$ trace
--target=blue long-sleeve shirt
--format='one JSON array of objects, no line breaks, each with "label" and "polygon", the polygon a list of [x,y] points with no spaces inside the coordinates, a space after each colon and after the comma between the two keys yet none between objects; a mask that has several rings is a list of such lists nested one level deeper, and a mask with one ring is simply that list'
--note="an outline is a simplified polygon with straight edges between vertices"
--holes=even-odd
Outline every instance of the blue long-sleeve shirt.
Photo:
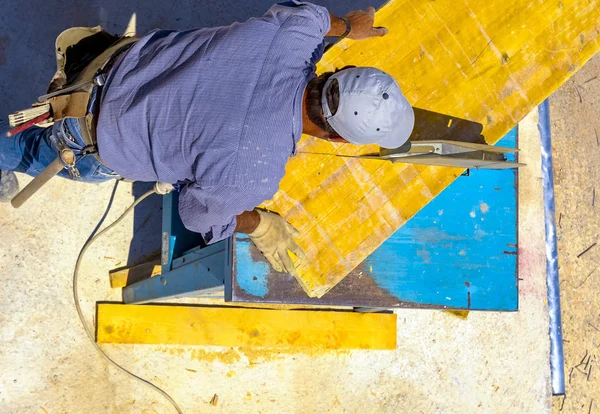
[{"label": "blue long-sleeve shirt", "polygon": [[131,180],[185,183],[180,194],[179,210],[183,223],[188,229],[202,234],[208,244],[231,236],[236,226],[235,216],[252,209],[274,195],[284,174],[288,157],[295,154],[295,147],[302,134],[302,99],[307,83],[314,75],[314,69],[323,52],[323,40],[330,27],[328,9],[312,4],[295,1],[273,6],[264,16],[224,27],[179,31],[157,30],[143,37],[130,49],[110,74],[102,95],[97,131],[99,153],[104,162],[118,174]]}]

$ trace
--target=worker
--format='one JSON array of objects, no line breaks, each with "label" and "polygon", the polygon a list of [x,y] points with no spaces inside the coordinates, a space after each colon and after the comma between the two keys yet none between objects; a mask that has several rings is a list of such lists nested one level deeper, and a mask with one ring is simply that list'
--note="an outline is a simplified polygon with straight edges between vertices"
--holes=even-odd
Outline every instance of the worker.
[{"label": "worker", "polygon": [[[77,158],[77,175],[64,169],[59,175],[81,181],[96,182],[122,177],[128,180],[176,184],[179,191],[179,213],[186,228],[201,234],[207,245],[229,237],[235,231],[246,233],[277,272],[296,273],[288,249],[302,260],[303,252],[293,239],[300,234],[278,214],[255,208],[274,195],[284,174],[288,157],[294,156],[302,133],[327,140],[357,144],[377,144],[386,148],[397,148],[406,142],[414,126],[414,113],[395,80],[379,69],[364,67],[349,67],[315,76],[316,64],[324,53],[324,37],[346,37],[357,40],[387,35],[387,29],[374,26],[374,8],[352,12],[339,19],[323,7],[299,0],[273,5],[264,16],[228,26],[184,31],[156,30],[122,48],[110,58],[104,85],[96,87],[87,108],[93,131],[82,131],[86,125],[67,117],[46,128],[35,126],[13,136],[0,135],[0,197],[6,201],[14,196],[18,188],[14,171],[36,176],[55,159],[57,152],[53,144],[56,138],[75,151]],[[95,135],[96,154],[91,154],[85,140],[85,133]]]}]

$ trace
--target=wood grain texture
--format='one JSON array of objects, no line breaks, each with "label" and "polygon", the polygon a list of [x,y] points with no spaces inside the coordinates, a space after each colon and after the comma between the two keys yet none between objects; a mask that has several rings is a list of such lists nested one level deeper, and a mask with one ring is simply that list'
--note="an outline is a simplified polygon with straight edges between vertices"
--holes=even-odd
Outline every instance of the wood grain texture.
[{"label": "wood grain texture", "polygon": [[142,344],[165,344],[258,347],[305,347],[331,349],[374,349],[387,350],[396,348],[396,314],[385,314],[327,311],[281,310],[206,307],[107,304],[99,304],[97,310],[97,343]]},{"label": "wood grain texture", "polygon": [[[512,0],[494,2],[486,0],[460,1],[447,0],[429,1],[392,0],[377,12],[375,24],[390,28],[387,37],[358,42],[346,39],[328,52],[318,66],[320,73],[347,65],[374,66],[393,75],[413,106],[474,121],[483,125],[483,135],[488,143],[494,144],[526,115],[571,76],[599,50],[600,0],[558,0],[546,1]],[[307,260],[298,267],[298,280],[309,296],[320,297],[332,288],[417,212],[452,182],[463,171],[455,168],[421,166],[308,154],[304,152],[336,153],[354,155],[377,151],[373,146],[340,145],[305,137],[298,145],[298,155],[291,159],[278,193],[263,206],[280,213],[303,234],[298,243],[307,251]]]},{"label": "wood grain texture", "polygon": [[145,263],[133,267],[127,268],[114,269],[109,272],[109,279],[111,288],[121,288],[132,284],[149,277],[154,277],[161,274],[162,268],[159,260],[151,262]]}]

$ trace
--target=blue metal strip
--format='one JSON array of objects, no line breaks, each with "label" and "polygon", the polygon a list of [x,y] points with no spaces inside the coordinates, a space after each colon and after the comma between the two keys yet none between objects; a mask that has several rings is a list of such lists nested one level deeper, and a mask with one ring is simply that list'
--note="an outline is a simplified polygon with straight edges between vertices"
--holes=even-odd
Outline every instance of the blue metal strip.
[{"label": "blue metal strip", "polygon": [[188,251],[182,256],[172,260],[171,265],[171,270],[174,270],[178,268],[186,265],[194,261],[199,260],[221,251],[228,247],[227,240],[224,240],[205,247],[199,247],[192,249]]},{"label": "blue metal strip", "polygon": [[231,237],[225,240],[226,244],[225,250],[224,265],[224,297],[225,301],[231,301],[232,297],[232,290],[233,268],[233,248],[234,244],[233,237]]},{"label": "blue metal strip", "polygon": [[137,304],[174,297],[191,296],[196,296],[201,293],[207,293],[223,289],[224,277],[226,273],[225,265],[229,247],[225,242],[219,251],[207,257],[192,262],[164,274],[144,280],[124,288],[122,292],[123,296],[123,302],[129,304]]},{"label": "blue metal strip", "polygon": [[560,294],[557,242],[555,222],[555,201],[553,177],[553,170],[550,123],[549,105],[546,99],[539,107],[539,117],[538,126],[541,138],[542,168],[542,176],[544,195],[544,206],[546,241],[546,258],[549,318],[550,324],[550,356],[552,391],[553,395],[565,395],[564,358],[561,317]]},{"label": "blue metal strip", "polygon": [[174,212],[173,205],[173,193],[170,193],[163,196],[162,210],[162,231],[161,258],[162,274],[166,274],[171,270],[171,266],[175,242],[175,236],[173,235],[172,216]]}]

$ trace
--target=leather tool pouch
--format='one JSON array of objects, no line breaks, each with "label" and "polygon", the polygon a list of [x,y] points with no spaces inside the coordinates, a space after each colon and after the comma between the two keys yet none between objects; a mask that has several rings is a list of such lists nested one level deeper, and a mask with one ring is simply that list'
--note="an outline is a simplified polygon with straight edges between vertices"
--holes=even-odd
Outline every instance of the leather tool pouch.
[{"label": "leather tool pouch", "polygon": [[111,58],[126,46],[135,42],[138,38],[130,37],[120,37],[111,35],[103,30],[99,26],[92,28],[77,27],[65,30],[58,37],[56,41],[56,48],[57,70],[50,83],[48,94],[74,84],[83,83],[84,85],[76,90],[50,98],[47,102],[52,106],[52,116],[54,121],[66,118],[85,118],[88,112],[88,105],[94,86],[94,77],[101,73]]},{"label": "leather tool pouch", "polygon": [[107,49],[118,41],[120,37],[112,35],[101,29],[102,28],[98,26],[93,28],[79,27],[71,28],[64,31],[57,37],[55,44],[55,51],[57,63],[57,71],[51,81],[48,89],[48,93],[52,92],[66,85],[73,83],[82,70],[86,68],[96,58]]}]

